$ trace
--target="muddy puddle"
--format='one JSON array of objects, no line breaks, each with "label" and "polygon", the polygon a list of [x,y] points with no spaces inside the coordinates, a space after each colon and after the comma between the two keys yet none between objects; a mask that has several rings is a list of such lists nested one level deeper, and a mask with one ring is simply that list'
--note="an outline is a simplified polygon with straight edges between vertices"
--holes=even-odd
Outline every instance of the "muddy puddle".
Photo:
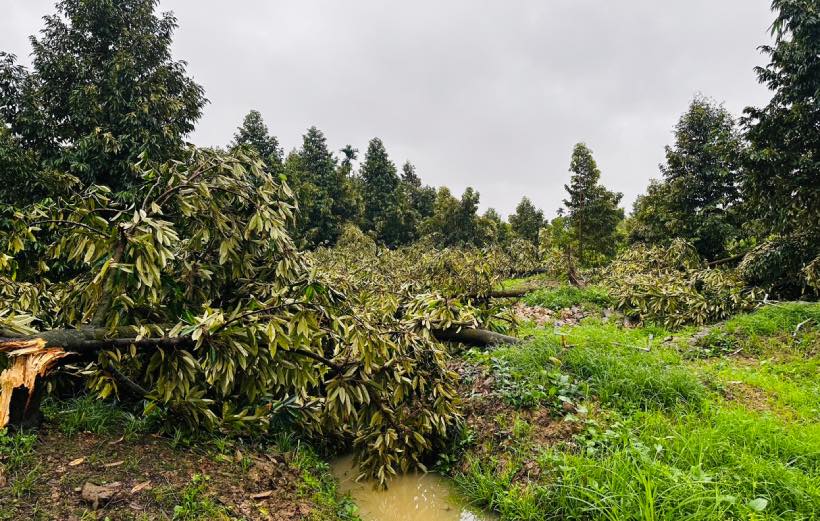
[{"label": "muddy puddle", "polygon": [[391,481],[388,489],[384,491],[374,490],[372,482],[354,482],[357,473],[353,466],[352,456],[348,456],[335,461],[332,465],[332,471],[340,483],[340,492],[350,493],[359,508],[359,513],[363,521],[495,521],[497,518],[465,505],[456,495],[452,484],[446,479],[435,474],[414,473],[396,477]]}]

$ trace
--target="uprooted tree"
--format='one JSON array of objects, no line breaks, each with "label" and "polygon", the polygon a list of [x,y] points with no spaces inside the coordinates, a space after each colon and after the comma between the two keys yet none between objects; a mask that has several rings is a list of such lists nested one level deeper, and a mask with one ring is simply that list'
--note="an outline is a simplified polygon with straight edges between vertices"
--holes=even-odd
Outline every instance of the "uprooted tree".
[{"label": "uprooted tree", "polygon": [[327,275],[295,247],[287,231],[297,205],[287,184],[265,170],[263,163],[240,148],[228,154],[191,148],[185,158],[156,166],[143,165],[139,189],[117,194],[99,184],[13,212],[0,241],[0,350],[11,362],[1,376],[0,424],[29,421],[36,412],[40,383],[54,368],[71,361],[99,396],[134,395],[145,401],[147,411],[164,411],[195,428],[263,428],[275,417],[287,417],[305,432],[349,441],[361,456],[362,473],[383,482],[398,471],[422,464],[422,458],[446,438],[459,421],[453,374],[447,369],[445,347],[436,339],[488,344],[511,339],[478,327],[491,321],[469,297],[456,298],[433,291],[417,293],[410,286],[383,298],[373,298],[349,277]]}]

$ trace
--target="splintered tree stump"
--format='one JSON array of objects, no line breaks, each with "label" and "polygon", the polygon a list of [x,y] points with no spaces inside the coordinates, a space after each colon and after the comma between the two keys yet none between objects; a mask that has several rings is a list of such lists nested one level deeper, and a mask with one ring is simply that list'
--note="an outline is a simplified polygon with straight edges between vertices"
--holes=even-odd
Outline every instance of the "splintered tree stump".
[{"label": "splintered tree stump", "polygon": [[40,419],[39,407],[42,396],[42,379],[54,366],[62,358],[70,354],[60,347],[48,346],[46,340],[41,338],[15,340],[8,339],[0,342],[0,352],[8,356],[10,362],[8,367],[0,373],[0,429],[7,426],[24,427],[36,426]]}]

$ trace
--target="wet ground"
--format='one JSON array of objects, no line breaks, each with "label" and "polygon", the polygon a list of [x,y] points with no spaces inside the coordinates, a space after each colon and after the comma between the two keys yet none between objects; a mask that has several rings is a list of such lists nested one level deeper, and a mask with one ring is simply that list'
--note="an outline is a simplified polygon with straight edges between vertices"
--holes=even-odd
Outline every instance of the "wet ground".
[{"label": "wet ground", "polygon": [[432,473],[415,473],[399,476],[391,481],[387,490],[381,491],[374,489],[372,482],[355,482],[356,473],[351,456],[336,460],[332,466],[333,473],[340,482],[340,492],[350,493],[359,508],[359,513],[363,521],[492,521],[496,518],[464,505],[455,494],[454,487],[447,479]]}]

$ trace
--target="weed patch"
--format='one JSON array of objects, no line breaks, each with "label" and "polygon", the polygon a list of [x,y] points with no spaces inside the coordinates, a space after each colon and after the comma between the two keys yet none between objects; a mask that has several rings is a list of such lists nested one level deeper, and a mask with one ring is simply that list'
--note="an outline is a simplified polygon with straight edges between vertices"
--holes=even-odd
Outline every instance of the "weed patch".
[{"label": "weed patch", "polygon": [[526,295],[523,300],[527,305],[534,306],[539,306],[555,310],[577,306],[582,306],[592,308],[598,308],[611,305],[613,301],[606,289],[598,286],[588,286],[583,288],[567,285],[563,285],[557,288],[537,290]]}]

